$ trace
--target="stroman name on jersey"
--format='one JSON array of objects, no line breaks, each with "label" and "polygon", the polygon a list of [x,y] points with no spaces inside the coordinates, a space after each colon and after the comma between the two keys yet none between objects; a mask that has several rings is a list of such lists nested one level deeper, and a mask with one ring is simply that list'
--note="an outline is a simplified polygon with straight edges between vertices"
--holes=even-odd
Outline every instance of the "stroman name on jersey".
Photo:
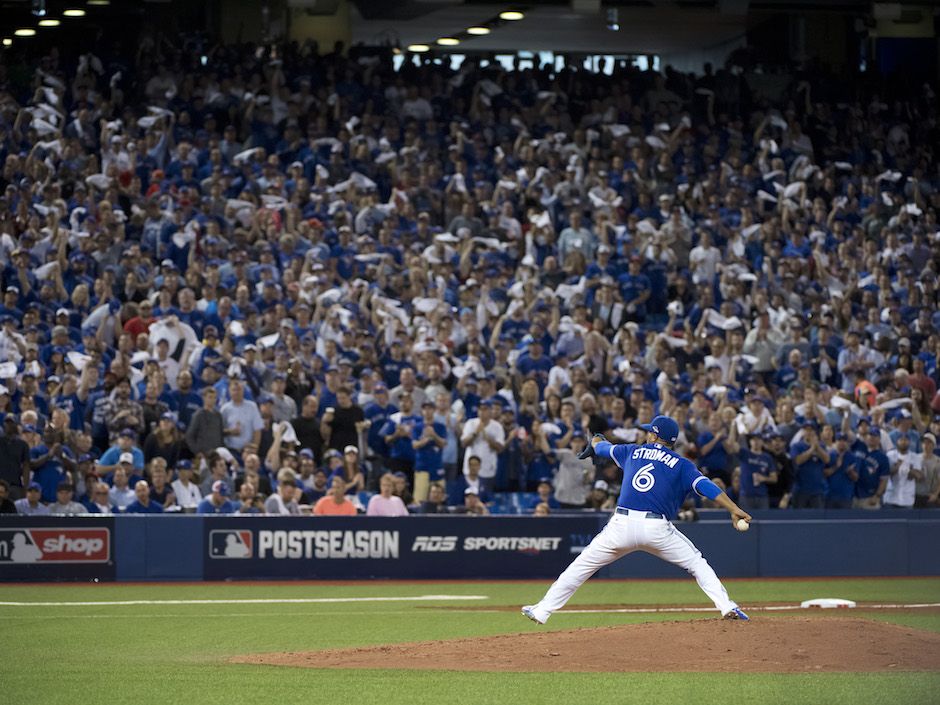
[{"label": "stroman name on jersey", "polygon": [[632,460],[648,460],[659,461],[673,469],[680,459],[680,458],[660,449],[638,447],[633,451]]}]

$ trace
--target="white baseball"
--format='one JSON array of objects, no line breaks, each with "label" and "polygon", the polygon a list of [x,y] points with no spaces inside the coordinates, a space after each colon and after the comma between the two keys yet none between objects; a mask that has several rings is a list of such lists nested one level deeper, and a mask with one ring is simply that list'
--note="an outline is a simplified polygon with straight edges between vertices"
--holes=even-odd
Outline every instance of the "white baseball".
[{"label": "white baseball", "polygon": [[739,531],[743,532],[749,530],[749,523],[743,518],[738,520],[735,524],[735,528]]}]

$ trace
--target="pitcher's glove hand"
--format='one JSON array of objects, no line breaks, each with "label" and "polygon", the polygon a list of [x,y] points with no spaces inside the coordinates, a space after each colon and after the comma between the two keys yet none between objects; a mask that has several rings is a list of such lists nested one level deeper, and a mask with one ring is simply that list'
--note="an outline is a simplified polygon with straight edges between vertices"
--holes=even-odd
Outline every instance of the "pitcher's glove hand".
[{"label": "pitcher's glove hand", "polygon": [[582,460],[587,459],[593,456],[594,452],[592,447],[589,443],[577,456],[577,458]]},{"label": "pitcher's glove hand", "polygon": [[587,459],[594,456],[593,441],[596,439],[600,441],[607,441],[606,437],[602,434],[595,434],[592,438],[590,442],[586,446],[578,455],[578,459]]}]

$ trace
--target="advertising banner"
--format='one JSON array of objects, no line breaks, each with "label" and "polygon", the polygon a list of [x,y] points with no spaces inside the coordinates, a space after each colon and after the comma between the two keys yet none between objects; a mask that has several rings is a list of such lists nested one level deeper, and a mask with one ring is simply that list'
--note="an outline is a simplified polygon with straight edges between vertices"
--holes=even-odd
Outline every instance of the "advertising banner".
[{"label": "advertising banner", "polygon": [[11,516],[0,516],[0,580],[10,581],[87,580],[115,580],[114,548],[114,519],[110,517],[91,518],[73,517]]},{"label": "advertising banner", "polygon": [[518,517],[412,517],[397,519],[362,517],[309,517],[259,518],[206,517],[204,524],[204,575],[206,579],[249,578],[308,578],[329,579],[382,578],[434,578],[445,579],[554,577],[574,558],[599,530],[596,516],[535,519]]}]

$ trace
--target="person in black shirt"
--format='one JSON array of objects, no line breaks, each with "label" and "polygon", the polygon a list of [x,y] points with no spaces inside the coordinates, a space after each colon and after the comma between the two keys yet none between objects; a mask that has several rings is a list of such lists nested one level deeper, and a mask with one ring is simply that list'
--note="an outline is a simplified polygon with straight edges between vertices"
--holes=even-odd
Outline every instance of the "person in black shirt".
[{"label": "person in black shirt", "polygon": [[422,514],[435,514],[448,513],[448,509],[445,492],[443,486],[437,483],[432,483],[429,488],[428,499],[420,503],[417,513]]},{"label": "person in black shirt", "polygon": [[300,415],[291,421],[299,444],[302,449],[308,449],[313,452],[314,460],[318,466],[322,461],[323,445],[323,438],[320,431],[320,421],[317,416],[318,408],[318,398],[312,395],[308,395],[302,399]]},{"label": "person in black shirt", "polygon": [[17,512],[14,502],[9,497],[9,492],[10,488],[9,484],[6,480],[0,479],[0,514],[16,514]]},{"label": "person in black shirt", "polygon": [[766,435],[769,442],[769,452],[776,465],[778,476],[778,482],[768,485],[769,508],[779,508],[783,509],[789,507],[790,492],[793,476],[793,463],[788,453],[785,439],[778,432],[773,432]]},{"label": "person in black shirt", "polygon": [[25,487],[28,483],[30,469],[29,460],[29,446],[19,435],[19,428],[13,416],[7,415],[3,422],[4,435],[0,437],[0,479],[6,481],[9,489],[9,497],[13,500],[25,497]]},{"label": "person in black shirt", "polygon": [[149,492],[150,500],[160,505],[165,509],[176,504],[176,499],[175,494],[171,486],[168,482],[167,463],[161,456],[150,462],[150,485]]},{"label": "person in black shirt", "polygon": [[346,446],[358,446],[359,431],[366,427],[364,413],[361,407],[353,403],[351,391],[348,387],[342,387],[337,392],[337,407],[332,412],[327,408],[321,420],[320,431],[323,438],[325,447],[335,449],[343,452]]}]

